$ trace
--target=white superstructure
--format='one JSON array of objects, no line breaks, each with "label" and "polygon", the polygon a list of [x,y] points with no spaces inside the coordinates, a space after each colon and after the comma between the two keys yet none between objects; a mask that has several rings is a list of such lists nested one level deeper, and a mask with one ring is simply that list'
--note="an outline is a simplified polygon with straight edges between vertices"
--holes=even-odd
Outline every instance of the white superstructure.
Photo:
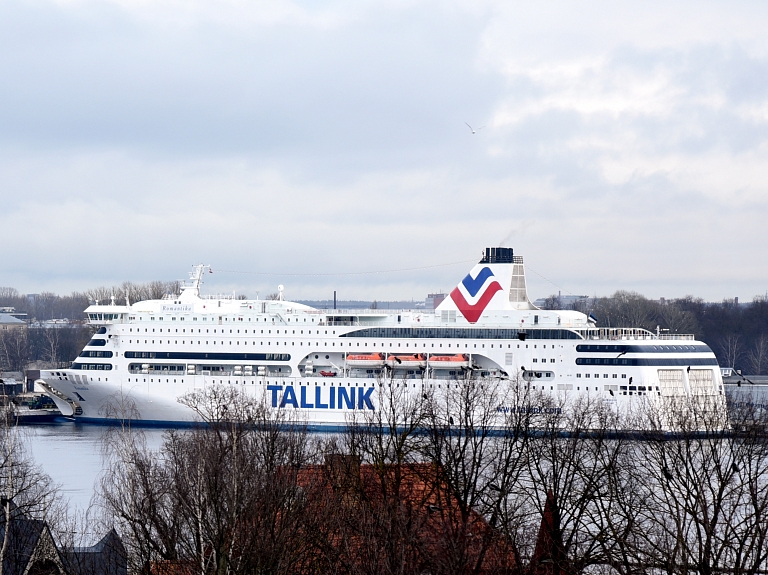
[{"label": "white superstructure", "polygon": [[[590,317],[578,312],[541,310],[531,304],[527,294],[523,261],[509,248],[487,248],[481,260],[434,311],[348,310],[322,310],[281,299],[273,300],[242,300],[226,296],[205,297],[199,292],[207,266],[198,265],[179,294],[159,300],[91,305],[86,311],[89,321],[100,327],[69,369],[42,371],[40,383],[66,415],[91,422],[121,415],[113,407],[129,397],[142,421],[162,424],[194,422],[194,412],[176,400],[186,393],[214,385],[232,385],[263,398],[276,409],[300,410],[310,425],[324,428],[344,426],[352,410],[377,410],[381,385],[402,385],[416,393],[464,385],[479,378],[495,378],[503,384],[574,398],[582,394],[618,407],[642,403],[658,404],[693,395],[722,396],[722,376],[711,348],[687,335],[659,335],[640,328],[598,328]],[[501,413],[521,406],[499,405]]]}]

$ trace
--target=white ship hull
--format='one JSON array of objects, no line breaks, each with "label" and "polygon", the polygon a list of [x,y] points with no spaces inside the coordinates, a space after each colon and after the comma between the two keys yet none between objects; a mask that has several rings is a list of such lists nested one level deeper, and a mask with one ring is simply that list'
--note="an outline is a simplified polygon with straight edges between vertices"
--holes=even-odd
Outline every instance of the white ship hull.
[{"label": "white ship hull", "polygon": [[[198,420],[194,411],[178,401],[188,393],[216,385],[234,386],[275,408],[292,412],[312,427],[331,429],[345,426],[354,413],[378,410],[389,386],[405,386],[412,394],[439,393],[475,381],[496,381],[502,397],[547,396],[560,406],[585,397],[619,411],[633,411],[649,405],[662,409],[687,397],[723,398],[722,380],[715,356],[706,345],[687,335],[660,336],[639,328],[598,328],[590,318],[578,312],[540,310],[528,302],[522,260],[503,248],[487,250],[483,259],[434,311],[318,310],[292,302],[200,297],[203,267],[198,265],[191,284],[170,299],[92,306],[85,311],[98,330],[69,370],[42,371],[40,385],[56,402],[62,413],[83,421],[101,421],[125,418],[150,424],[187,425]],[[498,414],[521,409],[547,409],[553,401],[529,404],[518,400],[500,399]],[[448,361],[448,356],[463,357],[467,361]]]}]

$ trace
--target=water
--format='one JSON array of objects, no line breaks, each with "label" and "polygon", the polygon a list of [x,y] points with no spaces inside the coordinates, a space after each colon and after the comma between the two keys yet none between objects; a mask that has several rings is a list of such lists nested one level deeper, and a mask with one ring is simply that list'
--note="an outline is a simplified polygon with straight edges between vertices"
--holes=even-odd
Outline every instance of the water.
[{"label": "water", "polygon": [[[17,428],[23,439],[26,450],[34,459],[37,465],[59,486],[61,494],[69,501],[71,509],[85,510],[89,506],[104,464],[102,452],[102,440],[107,427],[95,425],[86,425],[63,421],[59,423],[23,426]],[[164,429],[152,428],[142,430],[146,437],[148,447],[155,449],[161,445]]]}]

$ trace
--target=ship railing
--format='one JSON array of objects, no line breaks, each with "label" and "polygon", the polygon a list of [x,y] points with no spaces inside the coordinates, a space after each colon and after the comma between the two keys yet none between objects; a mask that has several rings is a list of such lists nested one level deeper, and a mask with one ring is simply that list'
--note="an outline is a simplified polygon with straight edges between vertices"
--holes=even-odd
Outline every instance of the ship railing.
[{"label": "ship railing", "polygon": [[641,328],[592,328],[588,329],[576,329],[572,330],[586,340],[687,340],[695,340],[694,334],[687,334],[665,333],[658,334]]},{"label": "ship railing", "polygon": [[382,321],[356,321],[328,321],[322,325],[335,326],[395,326],[398,325],[393,323]]},{"label": "ship railing", "polygon": [[232,293],[227,294],[209,294],[201,295],[199,298],[207,300],[237,300],[236,294]]}]

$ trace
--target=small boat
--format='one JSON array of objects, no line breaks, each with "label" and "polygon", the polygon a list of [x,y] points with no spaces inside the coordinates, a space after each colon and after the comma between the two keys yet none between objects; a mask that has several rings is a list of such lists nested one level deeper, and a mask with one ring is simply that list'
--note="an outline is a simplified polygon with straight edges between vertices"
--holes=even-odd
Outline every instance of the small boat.
[{"label": "small boat", "polygon": [[322,370],[319,372],[322,377],[335,377],[337,374],[337,372],[331,371],[326,371]]},{"label": "small boat", "polygon": [[374,353],[370,354],[350,354],[346,356],[346,364],[350,367],[379,367],[384,365],[385,361],[383,354],[379,353]]},{"label": "small boat", "polygon": [[387,364],[394,368],[422,368],[426,366],[426,357],[422,354],[412,354],[410,355],[389,355],[387,359]]},{"label": "small boat", "polygon": [[456,354],[452,355],[430,355],[429,362],[430,367],[438,369],[451,369],[467,367],[469,366],[469,357],[465,354]]}]

